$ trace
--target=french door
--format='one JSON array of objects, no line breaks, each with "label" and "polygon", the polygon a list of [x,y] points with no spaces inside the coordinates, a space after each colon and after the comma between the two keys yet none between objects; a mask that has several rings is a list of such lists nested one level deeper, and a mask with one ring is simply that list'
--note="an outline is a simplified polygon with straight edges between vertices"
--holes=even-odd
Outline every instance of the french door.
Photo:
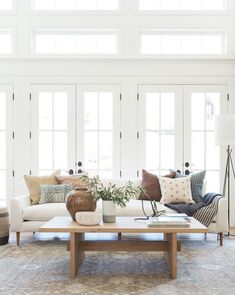
[{"label": "french door", "polygon": [[182,142],[183,134],[183,105],[182,88],[181,86],[159,85],[143,85],[139,87],[139,130],[140,134],[139,139],[139,168],[146,168],[147,170],[157,174],[161,174],[168,173],[168,168],[180,167],[182,159],[178,155],[183,151],[183,140]]},{"label": "french door", "polygon": [[77,135],[77,149],[79,158],[84,164],[85,171],[89,171],[90,176],[98,174],[103,178],[120,177],[120,85],[78,85],[77,88]]},{"label": "french door", "polygon": [[167,173],[169,168],[175,169],[187,174],[192,171],[207,170],[207,189],[215,191],[220,189],[220,162],[221,160],[219,147],[214,146],[214,117],[221,113],[225,113],[227,108],[227,86],[205,85],[141,85],[138,87],[139,97],[139,128],[140,132],[139,145],[139,169],[145,168],[150,171],[159,174]]},{"label": "french door", "polygon": [[13,122],[14,118],[13,111],[13,86],[9,85],[0,85],[0,205],[6,205],[6,195],[11,196],[13,195],[14,188],[13,187],[13,168],[14,164],[13,149],[13,143],[14,139],[13,130]]},{"label": "french door", "polygon": [[32,134],[32,174],[47,174],[59,168],[63,173],[70,169],[77,170],[77,162],[83,162],[82,169],[89,172],[90,176],[98,174],[102,177],[110,178],[119,176],[120,166],[120,91],[120,85],[32,85],[32,92],[31,124]]},{"label": "french door", "polygon": [[32,148],[31,162],[32,174],[40,174],[38,175],[48,174],[57,169],[64,171],[67,171],[69,167],[73,167],[75,159],[75,126],[74,122],[75,112],[75,86],[67,85],[34,85],[32,88],[32,95],[31,99],[32,103],[31,112]]},{"label": "french door", "polygon": [[182,170],[197,171],[204,169],[206,169],[207,190],[220,192],[221,179],[220,174],[221,161],[220,150],[219,146],[215,146],[214,135],[214,117],[217,115],[226,113],[228,108],[227,103],[227,86],[205,85],[190,85],[184,87],[184,145],[184,158]]}]

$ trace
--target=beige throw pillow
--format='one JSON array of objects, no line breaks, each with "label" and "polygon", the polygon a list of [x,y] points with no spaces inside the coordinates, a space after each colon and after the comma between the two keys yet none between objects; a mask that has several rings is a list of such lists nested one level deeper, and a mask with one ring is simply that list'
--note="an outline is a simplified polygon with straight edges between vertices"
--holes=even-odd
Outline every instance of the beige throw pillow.
[{"label": "beige throw pillow", "polygon": [[162,177],[158,176],[159,180],[161,189],[162,197],[160,201],[160,202],[165,204],[174,203],[195,203],[192,197],[190,179],[190,177],[179,178],[171,179],[164,177]]},{"label": "beige throw pillow", "polygon": [[56,176],[57,183],[60,184],[70,184],[74,187],[73,188],[77,187],[82,188],[87,188],[87,184],[83,181],[81,180],[81,176],[79,175],[63,175],[61,176]]},{"label": "beige throw pillow", "polygon": [[32,176],[24,175],[24,177],[30,196],[32,206],[33,205],[35,205],[39,203],[40,202],[41,194],[40,185],[48,184],[53,185],[57,185],[56,177],[54,176]]}]

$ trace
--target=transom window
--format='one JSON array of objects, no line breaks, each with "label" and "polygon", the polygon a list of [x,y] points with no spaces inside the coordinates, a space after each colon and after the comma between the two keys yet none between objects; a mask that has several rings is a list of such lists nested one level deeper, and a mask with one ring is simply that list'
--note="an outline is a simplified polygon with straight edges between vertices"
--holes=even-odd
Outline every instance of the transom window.
[{"label": "transom window", "polygon": [[151,11],[154,10],[158,11],[163,10],[197,10],[201,11],[206,10],[225,10],[226,8],[226,0],[139,0],[139,9],[142,10],[147,10]]},{"label": "transom window", "polygon": [[8,11],[13,9],[13,0],[1,0],[0,3],[0,11]]},{"label": "transom window", "polygon": [[107,30],[91,31],[88,30],[84,31],[62,31],[60,32],[56,31],[34,32],[34,41],[33,52],[37,54],[101,54],[116,54],[118,50],[117,47],[117,31]]},{"label": "transom window", "polygon": [[12,33],[9,31],[0,31],[0,54],[11,54],[13,50],[12,45]]},{"label": "transom window", "polygon": [[35,10],[76,10],[80,11],[87,10],[118,10],[119,6],[118,0],[32,0],[32,9]]},{"label": "transom window", "polygon": [[184,32],[174,31],[165,31],[161,32],[157,31],[146,31],[141,34],[141,53],[144,54],[226,54],[226,47],[225,43],[226,35],[224,32],[200,32],[188,31]]}]

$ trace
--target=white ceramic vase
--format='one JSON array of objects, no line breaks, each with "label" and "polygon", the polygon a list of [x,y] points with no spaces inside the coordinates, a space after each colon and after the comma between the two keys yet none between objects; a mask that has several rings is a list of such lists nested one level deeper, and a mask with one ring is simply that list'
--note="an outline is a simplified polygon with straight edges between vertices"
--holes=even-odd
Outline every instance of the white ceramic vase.
[{"label": "white ceramic vase", "polygon": [[103,222],[106,223],[115,223],[116,219],[116,204],[112,201],[105,201],[103,200],[102,208],[103,218]]}]

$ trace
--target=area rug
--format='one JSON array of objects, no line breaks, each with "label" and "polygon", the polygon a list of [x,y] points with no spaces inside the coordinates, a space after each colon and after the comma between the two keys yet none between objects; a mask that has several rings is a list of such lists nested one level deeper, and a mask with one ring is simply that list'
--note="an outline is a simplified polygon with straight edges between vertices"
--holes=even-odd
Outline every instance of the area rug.
[{"label": "area rug", "polygon": [[0,294],[8,295],[35,294],[73,294],[100,295],[131,294],[162,295],[186,294],[235,295],[235,241],[227,240],[222,248],[217,241],[208,241],[186,240],[182,242],[182,250],[178,255],[178,270],[177,279],[171,280],[163,253],[143,252],[134,253],[120,252],[88,252],[75,280],[68,279],[69,263],[69,254],[66,250],[66,241],[53,240],[51,241],[38,241],[23,243],[20,247],[10,244],[0,247]]}]

